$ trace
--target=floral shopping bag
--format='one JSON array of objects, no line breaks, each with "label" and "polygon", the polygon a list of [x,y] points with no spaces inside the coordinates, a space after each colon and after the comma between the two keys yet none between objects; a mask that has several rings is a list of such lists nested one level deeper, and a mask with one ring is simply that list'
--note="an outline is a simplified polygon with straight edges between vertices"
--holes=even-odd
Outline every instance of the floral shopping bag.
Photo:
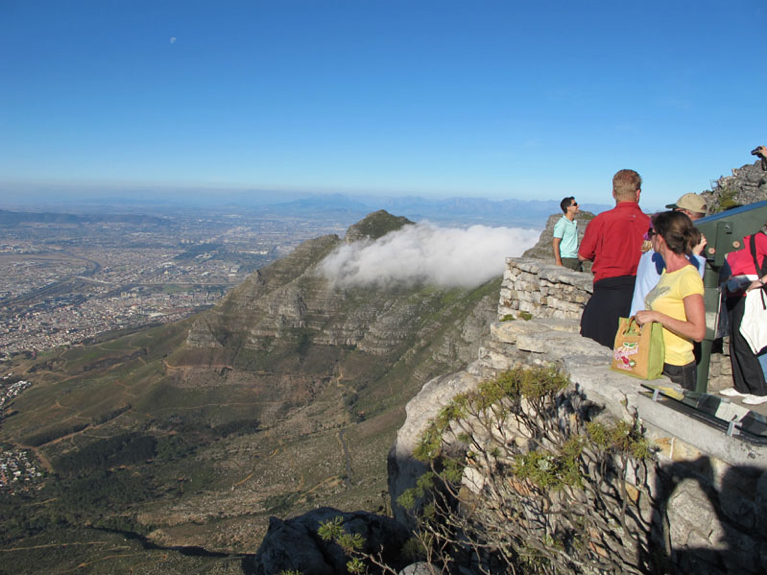
[{"label": "floral shopping bag", "polygon": [[662,325],[654,322],[645,324],[641,327],[636,323],[635,318],[620,318],[613,351],[612,370],[646,380],[658,379],[662,374],[664,362],[664,347],[662,331]]}]

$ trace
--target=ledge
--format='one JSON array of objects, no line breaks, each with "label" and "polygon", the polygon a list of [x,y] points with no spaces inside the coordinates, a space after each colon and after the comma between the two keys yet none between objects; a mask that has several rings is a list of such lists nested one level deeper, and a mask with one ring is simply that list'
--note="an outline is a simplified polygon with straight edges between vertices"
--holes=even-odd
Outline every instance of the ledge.
[{"label": "ledge", "polygon": [[[577,320],[547,319],[494,323],[491,327],[492,336],[496,341],[515,345],[520,351],[530,353],[532,363],[539,364],[543,361],[548,361],[558,366],[589,399],[604,406],[614,416],[624,418],[635,412],[647,427],[652,439],[675,438],[688,444],[701,453],[709,455],[734,466],[760,467],[767,470],[767,446],[754,445],[736,437],[732,437],[705,423],[653,401],[640,393],[645,390],[640,381],[610,370],[611,350],[579,335]],[[654,383],[673,385],[668,378],[662,377]],[[666,456],[673,458],[673,454],[667,452]]]}]

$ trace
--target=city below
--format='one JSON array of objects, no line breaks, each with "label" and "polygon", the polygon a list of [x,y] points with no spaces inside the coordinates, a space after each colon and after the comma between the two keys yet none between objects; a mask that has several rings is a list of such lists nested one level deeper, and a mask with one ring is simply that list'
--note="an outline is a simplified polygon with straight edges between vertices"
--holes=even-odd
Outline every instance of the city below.
[{"label": "city below", "polygon": [[3,225],[0,234],[0,361],[19,353],[34,354],[41,350],[88,341],[102,333],[174,321],[211,306],[231,288],[257,269],[283,256],[305,240],[327,233],[342,234],[352,221],[334,221],[259,215],[256,211],[217,211],[208,209],[141,218],[96,216],[47,219],[18,217],[11,225]]}]

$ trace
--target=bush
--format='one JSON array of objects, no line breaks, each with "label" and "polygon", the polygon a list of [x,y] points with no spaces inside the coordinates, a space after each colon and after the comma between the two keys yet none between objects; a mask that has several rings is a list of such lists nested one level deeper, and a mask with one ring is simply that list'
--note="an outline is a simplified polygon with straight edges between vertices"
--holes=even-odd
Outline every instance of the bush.
[{"label": "bush", "polygon": [[638,422],[594,420],[593,407],[571,388],[563,375],[552,368],[515,369],[480,385],[476,391],[459,395],[434,418],[421,437],[415,456],[429,464],[432,470],[421,477],[415,487],[403,493],[397,502],[417,517],[419,536],[430,562],[449,573],[456,565],[477,564],[479,572],[543,574],[599,572],[644,573],[653,571],[653,550],[647,535],[651,529],[638,509],[643,497],[649,497],[639,485],[633,498],[628,496],[624,477],[647,477],[647,460],[652,457],[652,447],[643,435]]}]

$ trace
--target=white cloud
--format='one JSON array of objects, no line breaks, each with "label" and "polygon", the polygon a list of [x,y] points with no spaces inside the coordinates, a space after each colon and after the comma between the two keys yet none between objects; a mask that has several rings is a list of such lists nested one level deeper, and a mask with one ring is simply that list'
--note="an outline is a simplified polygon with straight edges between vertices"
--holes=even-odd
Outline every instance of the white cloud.
[{"label": "white cloud", "polygon": [[518,228],[490,227],[478,225],[466,229],[440,227],[427,222],[406,226],[375,241],[368,240],[340,246],[320,263],[320,273],[341,287],[361,286],[373,284],[385,286],[407,283],[423,282],[441,287],[474,287],[504,272],[506,257],[520,255],[537,242],[540,231]]}]

